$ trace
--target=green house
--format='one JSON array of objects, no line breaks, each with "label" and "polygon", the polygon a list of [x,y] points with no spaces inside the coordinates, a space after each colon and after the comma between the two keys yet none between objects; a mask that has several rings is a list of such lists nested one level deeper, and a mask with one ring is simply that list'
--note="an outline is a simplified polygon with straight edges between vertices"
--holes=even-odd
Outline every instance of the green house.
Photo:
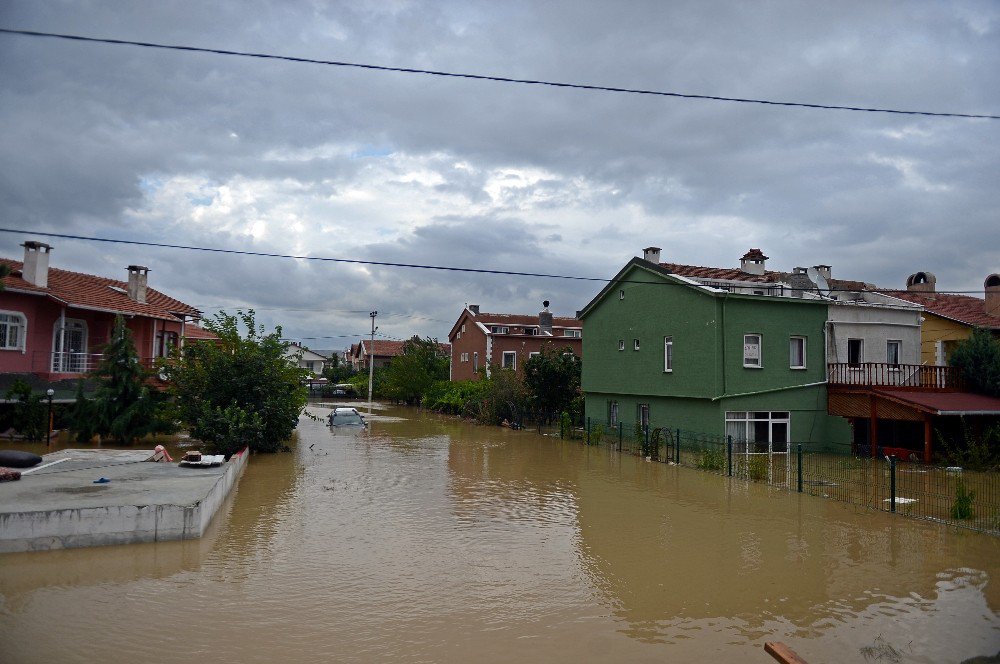
[{"label": "green house", "polygon": [[587,331],[583,347],[582,389],[585,394],[586,415],[593,423],[632,431],[636,424],[721,436],[752,443],[758,451],[784,452],[789,443],[849,443],[851,429],[845,419],[827,415],[825,336],[829,305],[823,300],[792,296],[787,286],[763,271],[763,254],[754,249],[744,257],[746,272],[733,277],[731,283],[714,285],[678,274],[659,262],[659,249],[649,248],[646,259],[633,258],[579,314]]}]

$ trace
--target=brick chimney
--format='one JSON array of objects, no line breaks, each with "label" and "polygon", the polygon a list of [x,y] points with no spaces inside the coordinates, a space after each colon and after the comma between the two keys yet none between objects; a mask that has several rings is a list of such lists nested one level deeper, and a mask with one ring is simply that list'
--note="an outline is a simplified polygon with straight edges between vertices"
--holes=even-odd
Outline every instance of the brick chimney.
[{"label": "brick chimney", "polygon": [[22,278],[26,281],[41,288],[47,288],[47,282],[48,278],[50,245],[35,241],[27,241],[23,244],[24,252],[24,257],[22,269]]},{"label": "brick chimney", "polygon": [[474,316],[479,315],[480,311],[480,307],[477,303],[473,305],[468,305],[468,309]]},{"label": "brick chimney", "polygon": [[553,316],[549,309],[549,301],[547,300],[542,302],[544,309],[539,314],[539,325],[541,333],[544,334],[552,335],[553,327]]},{"label": "brick chimney", "polygon": [[659,247],[651,246],[643,249],[643,256],[644,260],[651,262],[655,264],[660,264],[660,256],[661,250]]},{"label": "brick chimney", "polygon": [[755,275],[763,275],[765,272],[765,261],[769,258],[762,253],[759,248],[752,248],[741,258],[740,265],[740,269],[745,273]]},{"label": "brick chimney", "polygon": [[147,302],[147,277],[149,269],[145,266],[131,265],[128,268],[128,297],[137,302],[144,304]]},{"label": "brick chimney", "polygon": [[906,283],[908,291],[932,293],[936,293],[936,279],[935,275],[929,272],[918,272],[909,276]]},{"label": "brick chimney", "polygon": [[992,274],[984,281],[985,299],[985,311],[989,316],[1000,317],[1000,274]]}]

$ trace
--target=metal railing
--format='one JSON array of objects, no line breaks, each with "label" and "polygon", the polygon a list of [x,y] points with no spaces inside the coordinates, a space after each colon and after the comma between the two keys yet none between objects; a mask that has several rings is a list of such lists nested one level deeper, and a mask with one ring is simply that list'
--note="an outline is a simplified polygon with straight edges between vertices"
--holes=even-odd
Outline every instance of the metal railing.
[{"label": "metal railing", "polygon": [[904,364],[874,363],[829,363],[827,372],[829,385],[834,385],[913,388],[937,390],[962,390],[961,373],[957,367]]},{"label": "metal railing", "polygon": [[[31,372],[45,374],[84,374],[89,373],[97,369],[103,357],[101,353],[67,352],[52,352],[34,351],[32,355]],[[140,364],[148,370],[154,368],[160,358],[145,357],[139,359]]]},{"label": "metal railing", "polygon": [[[925,519],[1000,536],[1000,474],[994,470],[979,471],[956,467],[945,467],[909,461],[892,456],[855,456],[849,444],[809,443],[758,443],[735,440],[729,436],[666,427],[644,426],[620,422],[613,425],[592,421],[589,417],[582,429],[575,429],[572,436],[587,444],[604,446],[615,452],[638,455],[657,461],[769,485],[915,518]],[[561,435],[557,428],[548,435]]]}]

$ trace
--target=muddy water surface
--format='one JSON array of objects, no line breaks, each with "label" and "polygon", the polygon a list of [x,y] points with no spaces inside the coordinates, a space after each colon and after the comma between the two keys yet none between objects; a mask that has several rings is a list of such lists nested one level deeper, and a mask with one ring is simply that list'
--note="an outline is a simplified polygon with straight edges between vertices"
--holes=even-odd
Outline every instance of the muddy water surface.
[{"label": "muddy water surface", "polygon": [[0,556],[0,660],[7,662],[103,661],[476,662],[684,661],[767,662],[763,641],[785,641],[809,662],[951,662],[1000,651],[1000,539],[659,464],[524,432],[476,426],[407,409],[390,409],[375,417],[370,432],[336,431],[303,417],[292,453],[253,457],[237,491],[203,540]]}]

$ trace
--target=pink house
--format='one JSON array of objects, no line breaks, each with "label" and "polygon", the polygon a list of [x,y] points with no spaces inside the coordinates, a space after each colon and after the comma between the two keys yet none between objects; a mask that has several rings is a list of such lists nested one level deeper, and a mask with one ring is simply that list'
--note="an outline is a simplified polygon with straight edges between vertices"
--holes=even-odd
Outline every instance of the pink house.
[{"label": "pink house", "polygon": [[131,331],[141,360],[148,366],[186,338],[192,340],[215,336],[197,326],[202,312],[147,286],[148,267],[136,265],[127,266],[127,282],[49,267],[51,247],[41,242],[27,241],[24,245],[23,262],[0,257],[0,262],[10,268],[10,275],[3,279],[3,289],[0,293],[0,373],[30,373],[50,381],[77,377],[95,368],[100,357],[100,350],[109,341],[116,315],[123,315]]}]

